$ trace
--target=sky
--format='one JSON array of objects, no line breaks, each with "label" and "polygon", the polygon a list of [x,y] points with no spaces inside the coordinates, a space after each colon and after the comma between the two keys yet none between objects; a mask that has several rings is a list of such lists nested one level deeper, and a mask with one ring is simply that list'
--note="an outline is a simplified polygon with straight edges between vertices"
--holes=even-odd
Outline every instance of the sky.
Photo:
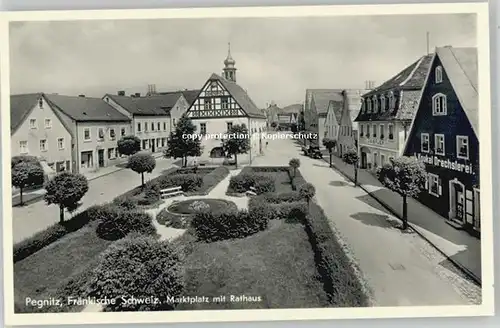
[{"label": "sky", "polygon": [[98,97],[124,89],[128,93],[146,92],[149,84],[155,84],[158,92],[201,88],[212,73],[221,74],[230,41],[232,56],[236,62],[238,84],[244,88],[259,107],[265,108],[268,103],[275,102],[280,107],[304,101],[306,88],[364,89],[366,80],[375,81],[375,85],[381,84],[427,53],[426,33],[429,32],[429,46],[431,53],[436,46],[476,47],[476,15],[455,14],[450,15],[409,15],[330,17],[318,18],[236,18],[129,20],[110,20],[31,22],[12,22],[10,32],[11,94],[41,92]]}]

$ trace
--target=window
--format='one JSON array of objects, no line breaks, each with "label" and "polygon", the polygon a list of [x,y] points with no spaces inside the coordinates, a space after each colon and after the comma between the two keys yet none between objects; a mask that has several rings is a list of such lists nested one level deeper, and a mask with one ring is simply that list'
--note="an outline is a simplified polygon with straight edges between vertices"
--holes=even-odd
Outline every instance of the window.
[{"label": "window", "polygon": [[206,123],[200,123],[200,133],[203,135],[207,134],[206,133]]},{"label": "window", "polygon": [[371,113],[372,105],[371,99],[366,99],[365,101],[367,105],[367,113]]},{"label": "window", "polygon": [[141,132],[141,123],[137,123],[137,131],[140,132]]},{"label": "window", "polygon": [[151,131],[154,131],[155,129],[155,127],[154,122],[151,122]]},{"label": "window", "polygon": [[378,109],[378,101],[376,96],[374,96],[372,100],[373,102],[373,112],[376,113],[377,113]]},{"label": "window", "polygon": [[37,124],[36,119],[30,119],[29,124],[29,125],[31,129],[35,129],[37,128]]},{"label": "window", "polygon": [[26,141],[20,141],[19,144],[19,150],[20,154],[24,154],[28,153],[28,142]]},{"label": "window", "polygon": [[205,110],[209,110],[212,109],[212,103],[211,99],[204,99],[204,108]]},{"label": "window", "polygon": [[91,139],[90,128],[85,128],[84,131],[84,141],[89,141]]},{"label": "window", "polygon": [[370,126],[371,125],[367,124],[366,129],[366,137],[369,138],[370,136]]},{"label": "window", "polygon": [[430,173],[428,175],[428,193],[434,196],[439,197],[442,193],[441,179],[437,175]]},{"label": "window", "polygon": [[227,131],[231,131],[233,124],[232,122],[227,122]]},{"label": "window", "polygon": [[385,96],[383,95],[381,95],[380,99],[380,103],[381,107],[380,105],[381,112],[384,112],[386,109],[386,105]]},{"label": "window", "polygon": [[428,153],[430,148],[429,147],[429,134],[427,133],[422,133],[421,136],[421,151],[424,152]]},{"label": "window", "polygon": [[121,128],[121,135],[122,137],[126,135],[126,129],[125,128]]},{"label": "window", "polygon": [[384,126],[382,123],[380,126],[380,139],[384,139]]},{"label": "window", "polygon": [[157,130],[160,131],[161,129],[161,124],[159,121],[157,124]]},{"label": "window", "polygon": [[166,131],[167,129],[167,127],[166,122],[163,122],[163,130]]},{"label": "window", "polygon": [[445,139],[443,134],[436,134],[435,137],[435,146],[434,144],[435,153],[438,155],[445,155]]},{"label": "window", "polygon": [[65,147],[64,138],[58,138],[57,140],[58,144],[58,148],[59,150],[63,150]]},{"label": "window", "polygon": [[144,131],[147,132],[148,130],[148,125],[145,121],[144,126]]},{"label": "window", "polygon": [[433,114],[434,116],[447,115],[447,100],[445,95],[440,93],[435,95],[432,98],[432,102]]},{"label": "window", "polygon": [[392,110],[394,107],[394,95],[392,91],[389,94],[389,99],[388,110]]},{"label": "window", "polygon": [[373,137],[376,138],[377,136],[377,128],[376,124],[373,124]]},{"label": "window", "polygon": [[120,154],[119,155],[119,151],[118,148],[115,148],[115,152],[114,157],[117,158],[118,158]]},{"label": "window", "polygon": [[468,137],[466,136],[458,136],[456,137],[457,153],[457,158],[464,159],[469,159],[469,146]]},{"label": "window", "polygon": [[115,140],[116,134],[115,135],[115,130],[114,128],[110,128],[109,133],[110,138],[111,140]]},{"label": "window", "polygon": [[48,150],[47,140],[46,139],[42,139],[41,141],[40,139],[40,151],[43,151],[44,152]]},{"label": "window", "polygon": [[48,129],[52,127],[52,124],[51,119],[45,119],[45,128]]},{"label": "window", "polygon": [[364,128],[363,124],[360,124],[360,137],[363,137],[364,133]]},{"label": "window", "polygon": [[389,140],[393,140],[394,138],[394,126],[391,124],[389,124],[388,127],[389,131],[389,135],[388,136]]},{"label": "window", "polygon": [[229,101],[227,97],[223,97],[222,99],[221,97],[221,105],[222,109],[226,109],[229,108]]},{"label": "window", "polygon": [[438,84],[436,83],[441,83],[443,79],[442,71],[442,67],[441,66],[437,66],[435,70],[435,83]]},{"label": "window", "polygon": [[176,120],[174,117],[173,122],[174,128],[176,125]]},{"label": "window", "polygon": [[103,140],[104,138],[104,130],[103,128],[99,128],[98,131],[98,140]]}]

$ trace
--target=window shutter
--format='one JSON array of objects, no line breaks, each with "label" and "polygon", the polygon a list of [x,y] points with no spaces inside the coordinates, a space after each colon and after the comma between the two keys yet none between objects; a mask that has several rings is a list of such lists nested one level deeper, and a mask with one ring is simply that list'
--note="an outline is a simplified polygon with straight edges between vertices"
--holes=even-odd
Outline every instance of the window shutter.
[{"label": "window shutter", "polygon": [[440,197],[442,194],[442,181],[439,177],[438,184],[438,193]]}]

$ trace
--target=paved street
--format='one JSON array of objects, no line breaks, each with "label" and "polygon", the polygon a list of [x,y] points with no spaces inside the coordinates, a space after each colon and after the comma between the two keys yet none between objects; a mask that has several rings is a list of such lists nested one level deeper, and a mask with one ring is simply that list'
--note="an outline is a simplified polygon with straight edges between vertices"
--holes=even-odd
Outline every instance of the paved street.
[{"label": "paved street", "polygon": [[480,288],[462,276],[441,253],[415,233],[404,233],[394,227],[400,224],[399,220],[386,211],[370,196],[360,188],[354,188],[351,182],[332,169],[322,160],[314,160],[301,155],[299,147],[290,140],[271,140],[264,156],[255,160],[253,165],[288,165],[288,161],[294,157],[300,158],[301,164],[300,170],[304,178],[315,185],[317,193],[316,199],[330,220],[333,227],[337,230],[348,245],[365,277],[368,285],[372,291],[375,303],[379,306],[414,306],[451,305],[480,303]]},{"label": "paved street", "polygon": [[[141,181],[140,175],[128,169],[124,169],[96,179],[89,181],[89,190],[86,195],[82,198],[82,205],[78,211],[83,210],[92,205],[108,202],[117,196],[140,185]],[[43,200],[23,207],[13,207],[13,242],[16,243],[51,225],[59,220],[59,208],[55,205],[47,206]],[[157,164],[155,169],[152,174],[145,174],[145,180],[154,178],[158,176],[165,170],[172,167],[173,160],[169,159],[157,158]],[[66,219],[70,218],[72,214],[66,213]]]}]

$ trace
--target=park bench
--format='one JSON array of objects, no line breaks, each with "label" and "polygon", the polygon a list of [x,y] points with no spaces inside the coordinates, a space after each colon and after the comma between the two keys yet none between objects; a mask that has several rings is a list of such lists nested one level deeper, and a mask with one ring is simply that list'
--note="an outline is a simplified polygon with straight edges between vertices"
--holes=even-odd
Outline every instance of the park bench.
[{"label": "park bench", "polygon": [[178,187],[173,187],[160,190],[160,194],[162,199],[179,195],[183,194],[183,192],[181,186],[176,186]]},{"label": "park bench", "polygon": [[248,191],[246,191],[246,195],[249,196],[255,196],[257,195],[256,188],[254,187],[250,187]]}]

